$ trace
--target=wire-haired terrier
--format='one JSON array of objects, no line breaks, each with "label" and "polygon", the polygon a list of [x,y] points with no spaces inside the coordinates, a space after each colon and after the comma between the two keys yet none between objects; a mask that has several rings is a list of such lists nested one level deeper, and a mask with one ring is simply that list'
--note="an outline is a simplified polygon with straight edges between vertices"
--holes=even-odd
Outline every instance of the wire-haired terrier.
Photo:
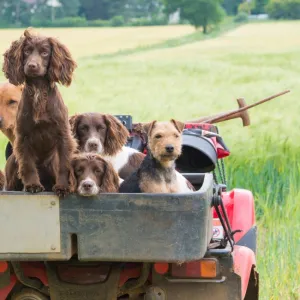
[{"label": "wire-haired terrier", "polygon": [[185,193],[192,192],[194,188],[180,173],[175,170],[175,160],[181,155],[182,141],[182,132],[184,128],[184,124],[173,119],[167,122],[160,122],[154,121],[145,125],[144,128],[148,135],[148,152],[139,169],[121,184],[120,189],[120,193]]}]

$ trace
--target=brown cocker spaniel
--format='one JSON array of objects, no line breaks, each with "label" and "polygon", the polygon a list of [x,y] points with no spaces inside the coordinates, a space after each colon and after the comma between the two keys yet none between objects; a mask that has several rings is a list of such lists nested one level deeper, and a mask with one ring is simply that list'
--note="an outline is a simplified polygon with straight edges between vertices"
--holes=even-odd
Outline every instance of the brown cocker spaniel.
[{"label": "brown cocker spaniel", "polygon": [[[67,86],[71,84],[73,71],[76,67],[76,64],[67,48],[54,38],[34,34],[29,30],[25,30],[24,35],[18,40],[14,41],[4,55],[3,71],[11,83],[16,85],[25,84],[17,113],[14,148],[14,153],[18,166],[18,174],[27,192],[36,193],[44,190],[42,178],[46,178],[49,185],[58,196],[64,196],[70,192],[69,176],[71,165],[71,156],[76,148],[76,143],[72,136],[68,119],[68,110],[55,83],[60,83]],[[12,163],[16,163],[14,159],[11,159]]]}]

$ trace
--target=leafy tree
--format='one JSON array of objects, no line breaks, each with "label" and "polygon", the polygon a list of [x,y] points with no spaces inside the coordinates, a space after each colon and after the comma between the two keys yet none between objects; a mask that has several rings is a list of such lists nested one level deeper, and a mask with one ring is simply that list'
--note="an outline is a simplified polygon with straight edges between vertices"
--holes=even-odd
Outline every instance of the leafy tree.
[{"label": "leafy tree", "polygon": [[113,0],[115,1],[107,0],[80,0],[81,5],[80,14],[83,14],[88,20],[92,20],[99,19],[107,20],[117,15],[122,15],[123,10],[124,12],[124,7],[126,3],[126,0]]},{"label": "leafy tree", "polygon": [[274,19],[300,19],[300,0],[270,0],[269,4],[266,6],[266,10],[270,17]]},{"label": "leafy tree", "polygon": [[255,3],[251,1],[252,2],[246,1],[245,1],[241,3],[238,8],[238,12],[241,13],[251,14],[251,13],[255,6]]},{"label": "leafy tree", "polygon": [[254,4],[254,10],[253,8],[252,13],[257,14],[265,13],[265,8],[266,6],[269,2],[269,0],[253,0]]},{"label": "leafy tree", "polygon": [[109,18],[108,14],[109,0],[80,0],[81,5],[81,9],[80,11],[88,20],[103,19],[107,19]]},{"label": "leafy tree", "polygon": [[182,18],[187,20],[193,25],[197,28],[202,27],[203,29],[203,33],[205,34],[207,33],[208,25],[212,24],[216,24],[221,21],[225,13],[221,5],[223,0],[165,0],[166,6],[166,11],[170,13],[175,11],[180,7],[180,13]]},{"label": "leafy tree", "polygon": [[68,17],[73,17],[78,16],[78,15],[80,4],[79,0],[59,0],[59,3],[62,5],[58,7],[51,7],[47,4],[48,0],[37,0],[34,12],[32,15],[32,20],[44,20],[42,21],[48,20],[49,22],[54,20],[57,19]]},{"label": "leafy tree", "polygon": [[157,15],[161,12],[163,7],[163,3],[162,0],[126,0],[126,3],[124,9],[124,14],[123,14],[126,19],[135,18],[152,17]]},{"label": "leafy tree", "polygon": [[22,25],[29,25],[31,16],[31,10],[32,6],[31,4],[21,0],[0,0],[0,20],[5,22],[9,24]]},{"label": "leafy tree", "polygon": [[71,17],[78,16],[78,14],[80,6],[80,1],[78,0],[60,0],[60,2],[62,5],[62,7],[60,9],[62,16],[63,17]]},{"label": "leafy tree", "polygon": [[223,2],[223,6],[225,10],[228,15],[233,15],[237,14],[238,10],[238,8],[239,4],[244,0],[224,0]]}]

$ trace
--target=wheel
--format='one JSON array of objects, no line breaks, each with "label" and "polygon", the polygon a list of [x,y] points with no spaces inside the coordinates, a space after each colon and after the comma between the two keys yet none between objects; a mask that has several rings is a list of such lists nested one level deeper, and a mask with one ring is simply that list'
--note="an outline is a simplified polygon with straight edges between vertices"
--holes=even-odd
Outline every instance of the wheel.
[{"label": "wheel", "polygon": [[255,268],[253,268],[251,273],[247,289],[246,294],[244,300],[258,300],[259,298],[259,275],[256,271]]},{"label": "wheel", "polygon": [[150,286],[148,289],[144,298],[146,300],[165,300],[166,298],[165,293],[161,288],[154,286]]},{"label": "wheel", "polygon": [[20,292],[18,292],[13,295],[12,296],[11,300],[49,300],[49,298],[48,297],[33,289],[24,289]]}]

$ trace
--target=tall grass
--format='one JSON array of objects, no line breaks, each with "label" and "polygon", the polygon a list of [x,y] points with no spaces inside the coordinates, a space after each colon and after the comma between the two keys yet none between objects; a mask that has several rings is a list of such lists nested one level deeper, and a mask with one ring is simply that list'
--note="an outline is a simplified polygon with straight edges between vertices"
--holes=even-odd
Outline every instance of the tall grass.
[{"label": "tall grass", "polygon": [[[67,30],[63,33],[65,44],[73,45],[70,50],[77,52],[79,67],[71,88],[60,88],[71,113],[89,111],[97,111],[115,114],[132,114],[135,121],[163,120],[173,118],[184,120],[232,109],[236,106],[235,99],[244,95],[248,104],[288,88],[292,89],[292,93],[250,111],[252,124],[249,128],[242,128],[240,120],[230,121],[219,126],[225,141],[233,153],[226,161],[230,188],[236,187],[250,189],[255,197],[259,229],[257,261],[260,274],[260,300],[299,300],[300,290],[300,164],[299,156],[300,140],[299,119],[300,103],[299,99],[300,57],[300,22],[269,22],[264,24],[257,23],[244,26],[214,39],[190,43],[182,42],[186,45],[170,48],[167,41],[163,49],[161,45],[141,52],[141,47],[126,53],[118,52],[124,48],[122,42],[126,36],[126,29],[122,29],[120,41],[113,39],[113,47],[105,46],[113,54],[109,57],[99,57],[99,44],[86,50],[82,29]],[[134,32],[128,31],[132,45],[136,45],[135,37],[129,34],[136,34],[136,41],[143,35],[146,39],[147,33],[141,28]],[[0,139],[0,148],[4,148],[5,140]],[[79,31],[82,41],[80,45],[77,41]],[[0,155],[2,166],[5,160]],[[105,36],[102,41],[110,42]],[[90,41],[90,35],[85,40]],[[175,37],[174,32],[170,38]]]},{"label": "tall grass", "polygon": [[[231,187],[239,187],[246,188],[252,191],[255,197],[256,203],[256,211],[258,222],[258,244],[257,259],[258,269],[260,273],[260,299],[271,300],[278,300],[282,299],[293,300],[300,300],[300,288],[299,280],[300,272],[300,208],[299,204],[300,200],[300,163],[297,158],[298,154],[296,149],[280,146],[272,156],[258,156],[254,154],[251,158],[246,158],[241,155],[236,155],[228,160],[228,167],[229,183]],[[266,141],[265,154],[272,153],[277,145],[275,140]]]}]

